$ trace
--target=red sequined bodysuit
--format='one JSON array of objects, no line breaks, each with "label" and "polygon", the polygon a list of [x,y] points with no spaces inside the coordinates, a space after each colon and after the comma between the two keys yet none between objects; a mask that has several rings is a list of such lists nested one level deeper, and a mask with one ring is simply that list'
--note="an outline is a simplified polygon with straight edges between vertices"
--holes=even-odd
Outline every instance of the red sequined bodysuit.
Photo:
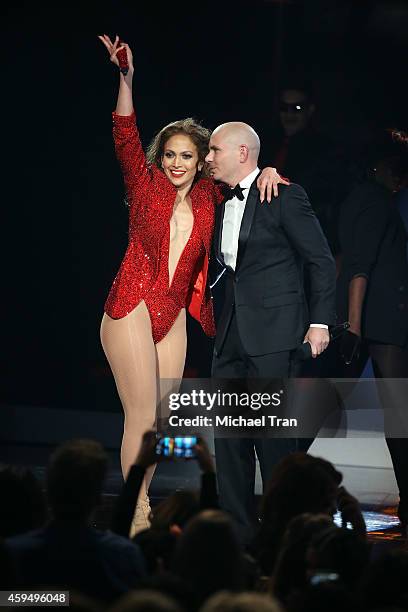
[{"label": "red sequined bodysuit", "polygon": [[166,336],[176,319],[181,309],[186,307],[191,289],[191,278],[194,278],[194,272],[202,267],[205,249],[198,230],[197,223],[194,221],[190,236],[178,260],[170,286],[169,285],[169,269],[170,225],[166,233],[161,246],[158,273],[156,280],[148,295],[144,298],[151,319],[153,342],[157,343]]},{"label": "red sequined bodysuit", "polygon": [[215,204],[223,199],[221,190],[211,179],[202,178],[195,182],[189,194],[194,221],[190,237],[181,254],[170,287],[168,267],[169,261],[170,227],[177,192],[162,170],[155,165],[147,164],[135,121],[135,113],[125,117],[113,113],[113,131],[116,153],[122,169],[129,207],[129,241],[127,249],[105,304],[105,311],[112,319],[119,319],[129,314],[143,299],[146,303],[152,323],[153,336],[156,343],[167,334],[182,308],[186,307],[191,316],[198,320],[207,336],[215,336],[215,327],[211,295],[207,278],[209,257],[214,226]]}]

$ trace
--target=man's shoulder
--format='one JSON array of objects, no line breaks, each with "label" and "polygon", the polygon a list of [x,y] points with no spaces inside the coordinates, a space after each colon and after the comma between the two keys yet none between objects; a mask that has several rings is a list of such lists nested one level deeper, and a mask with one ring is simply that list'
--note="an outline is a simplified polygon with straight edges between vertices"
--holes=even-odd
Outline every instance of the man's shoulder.
[{"label": "man's shoulder", "polygon": [[281,206],[280,204],[281,217],[284,222],[295,217],[303,216],[305,215],[310,216],[314,214],[312,206],[306,191],[302,186],[296,183],[292,183],[289,185],[279,185],[280,196]]},{"label": "man's shoulder", "polygon": [[[278,184],[278,197],[285,196],[298,195],[302,195],[307,196],[305,189],[300,185],[296,183],[292,182],[288,185],[281,183]],[[258,189],[256,183],[258,178],[256,178],[251,185],[251,189]]]},{"label": "man's shoulder", "polygon": [[296,183],[291,182],[290,185],[280,184],[278,185],[278,189],[280,194],[285,197],[297,197],[301,196],[306,198],[307,196],[305,189],[300,185]]},{"label": "man's shoulder", "polygon": [[308,197],[306,192],[302,186],[296,183],[291,183],[290,185],[278,184],[278,197],[273,196],[270,204],[283,205],[289,203],[293,203],[295,206],[297,202],[301,202],[308,201]]}]

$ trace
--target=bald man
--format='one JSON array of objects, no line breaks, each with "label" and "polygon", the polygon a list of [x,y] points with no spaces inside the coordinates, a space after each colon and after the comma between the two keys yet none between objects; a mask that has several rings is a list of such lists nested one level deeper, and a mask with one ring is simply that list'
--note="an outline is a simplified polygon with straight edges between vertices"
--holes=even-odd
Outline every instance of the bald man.
[{"label": "bald man", "polygon": [[[218,207],[214,240],[216,260],[222,267],[225,279],[225,296],[223,309],[218,320],[212,371],[214,377],[225,379],[260,379],[285,378],[296,374],[295,350],[305,341],[309,341],[314,358],[324,351],[329,342],[328,326],[335,324],[335,265],[325,237],[316,218],[303,188],[295,184],[279,186],[279,194],[272,204],[261,203],[256,183],[259,172],[257,164],[260,148],[260,138],[248,124],[230,121],[215,129],[210,140],[210,151],[206,158],[212,177],[227,184],[230,188],[222,205]],[[254,492],[255,472],[255,449],[259,460],[263,483],[267,481],[275,464],[287,453],[297,449],[296,439],[276,439],[266,436],[262,438],[216,438],[215,443],[220,500],[223,509],[229,511],[237,521],[243,541],[249,542],[257,521]],[[303,266],[308,266],[311,286],[309,304],[306,303],[303,285]]]}]

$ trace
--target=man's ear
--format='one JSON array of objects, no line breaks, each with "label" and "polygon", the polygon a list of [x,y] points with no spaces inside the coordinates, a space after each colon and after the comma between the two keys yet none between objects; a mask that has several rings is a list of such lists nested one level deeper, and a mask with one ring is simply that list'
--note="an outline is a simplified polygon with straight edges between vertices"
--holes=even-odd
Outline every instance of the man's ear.
[{"label": "man's ear", "polygon": [[247,145],[240,145],[240,162],[243,163],[247,161],[249,154],[249,150]]}]

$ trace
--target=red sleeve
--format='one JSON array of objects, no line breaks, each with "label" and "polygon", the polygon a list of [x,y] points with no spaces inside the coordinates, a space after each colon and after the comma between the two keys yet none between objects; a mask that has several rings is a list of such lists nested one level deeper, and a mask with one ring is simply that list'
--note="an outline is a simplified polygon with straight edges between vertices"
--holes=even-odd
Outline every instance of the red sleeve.
[{"label": "red sleeve", "polygon": [[135,112],[127,116],[122,116],[112,112],[113,126],[113,133],[116,155],[122,170],[127,195],[130,206],[135,194],[141,189],[151,182],[152,178],[151,172],[146,161],[146,157],[141,144],[139,134],[136,125]]},{"label": "red sleeve", "polygon": [[223,186],[223,183],[215,183],[214,181],[213,185],[214,193],[214,200],[216,204],[217,205],[221,204],[224,198],[224,195],[222,190]]},{"label": "red sleeve", "polygon": [[212,178],[206,177],[199,180],[201,187],[206,193],[208,197],[210,197],[215,205],[221,204],[225,197],[224,191],[225,185],[224,183],[215,182]]}]

